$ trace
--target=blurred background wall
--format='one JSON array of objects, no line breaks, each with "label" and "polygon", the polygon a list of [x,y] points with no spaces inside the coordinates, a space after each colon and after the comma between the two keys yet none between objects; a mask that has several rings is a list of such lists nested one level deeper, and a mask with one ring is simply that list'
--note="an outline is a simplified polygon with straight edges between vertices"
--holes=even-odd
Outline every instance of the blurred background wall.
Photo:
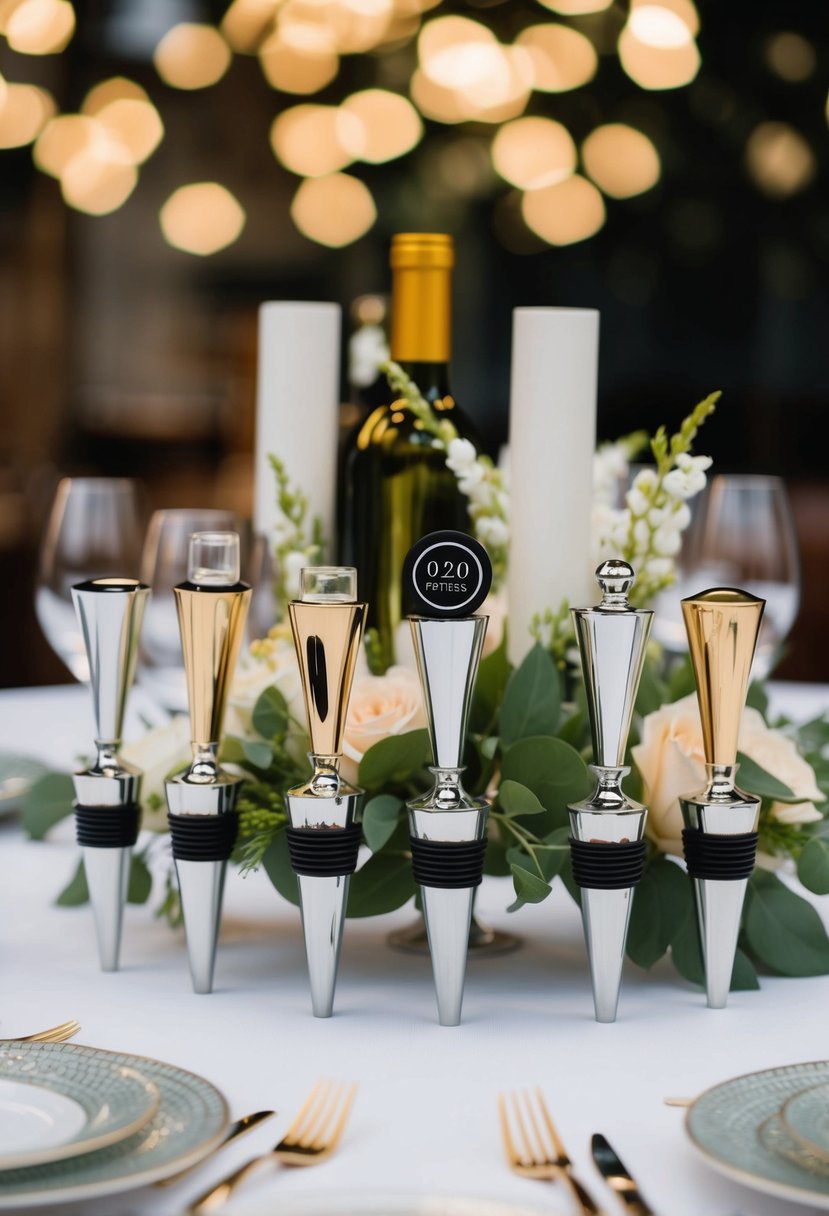
[{"label": "blurred background wall", "polygon": [[[219,506],[250,514],[257,306],[264,298],[332,299],[349,309],[357,296],[388,291],[387,250],[392,232],[409,229],[451,231],[457,242],[454,382],[459,398],[491,452],[506,440],[511,309],[524,303],[592,306],[602,310],[599,435],[606,440],[641,427],[675,426],[697,400],[716,387],[724,396],[697,449],[714,455],[716,471],[773,473],[785,476],[799,534],[804,595],[781,677],[829,680],[824,607],[829,591],[829,463],[826,456],[829,210],[825,186],[829,143],[829,28],[824,5],[813,0],[632,0],[467,0],[233,0],[0,0],[0,575],[2,582],[0,686],[69,679],[38,629],[32,606],[40,535],[58,475],[94,472],[141,477],[148,507]],[[355,398],[343,366],[343,403]]]}]

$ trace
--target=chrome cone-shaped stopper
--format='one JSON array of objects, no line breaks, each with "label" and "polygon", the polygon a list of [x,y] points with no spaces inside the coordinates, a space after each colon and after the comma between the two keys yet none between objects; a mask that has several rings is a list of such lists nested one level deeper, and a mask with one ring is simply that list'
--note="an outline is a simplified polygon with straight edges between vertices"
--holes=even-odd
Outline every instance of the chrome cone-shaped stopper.
[{"label": "chrome cone-shaped stopper", "polygon": [[623,761],[653,613],[632,608],[627,597],[635,575],[629,563],[616,559],[603,562],[595,573],[603,598],[595,608],[572,610],[585,682],[595,764],[591,766],[598,783],[591,798],[568,807],[572,828],[571,853],[574,879],[581,889],[582,914],[590,968],[596,1021],[613,1022],[616,1016],[633,892],[644,872],[646,808],[628,798],[619,784],[629,770]]},{"label": "chrome cone-shaped stopper", "polygon": [[727,588],[711,589],[681,602],[696,680],[708,781],[701,792],[679,799],[684,820],[683,843],[688,871],[693,879],[706,981],[707,1004],[712,1008],[725,1008],[729,994],[747,882],[755,863],[760,800],[739,790],[735,784],[738,733],[765,601],[743,591]]},{"label": "chrome cone-shaped stopper", "polygon": [[76,826],[95,922],[101,970],[118,970],[124,904],[126,900],[132,851],[139,829],[141,772],[118,757],[126,700],[133,678],[142,619],[149,589],[133,578],[98,578],[72,587],[72,595],[82,631],[88,660],[95,721],[97,754],[92,767],[74,774]]},{"label": "chrome cone-shaped stopper", "polygon": [[488,618],[471,614],[485,599],[491,580],[491,564],[484,548],[465,534],[446,531],[425,536],[410,550],[404,569],[406,598],[425,611],[409,618],[432,746],[434,785],[426,796],[407,802],[414,877],[419,884],[433,970],[439,1022],[446,1027],[460,1024],[469,938],[475,890],[482,880],[488,802],[465,792],[461,778],[468,719]]},{"label": "chrome cone-shaped stopper", "polygon": [[235,806],[242,779],[222,771],[218,759],[225,705],[243,636],[252,590],[239,580],[239,537],[234,533],[193,533],[189,546],[188,580],[174,588],[181,634],[190,714],[193,760],[186,770],[166,783],[169,825],[183,911],[192,984],[195,993],[210,993],[212,985],[227,863],[235,842],[238,826]]},{"label": "chrome cone-shaped stopper", "polygon": [[361,832],[359,820],[363,791],[345,781],[339,773],[343,736],[354,673],[364,628],[367,604],[357,602],[356,570],[345,567],[307,567],[301,573],[301,599],[288,604],[308,718],[313,772],[307,784],[289,790],[285,796],[291,825],[287,830],[290,856],[298,884],[313,1015],[324,1019],[332,1015],[350,877],[356,868]]}]

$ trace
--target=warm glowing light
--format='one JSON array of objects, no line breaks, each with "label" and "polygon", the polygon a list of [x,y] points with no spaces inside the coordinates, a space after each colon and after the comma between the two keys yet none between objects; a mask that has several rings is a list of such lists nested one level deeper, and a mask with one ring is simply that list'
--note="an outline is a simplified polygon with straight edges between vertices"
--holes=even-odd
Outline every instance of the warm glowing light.
[{"label": "warm glowing light", "polygon": [[102,131],[97,120],[85,115],[67,114],[50,119],[36,141],[33,154],[35,163],[40,170],[59,179],[72,159],[92,147],[95,141],[103,138]]},{"label": "warm glowing light", "polygon": [[0,0],[0,34],[6,35],[8,22],[12,12],[24,2],[24,0]]},{"label": "warm glowing light", "polygon": [[748,169],[758,186],[768,195],[778,198],[788,197],[805,188],[815,175],[816,163],[814,154],[809,144],[801,134],[788,124],[780,122],[766,122],[757,126],[750,135],[746,148],[746,161]]},{"label": "warm glowing light", "polygon": [[161,208],[159,215],[161,228],[166,241],[173,247],[192,254],[206,256],[224,249],[238,239],[244,227],[246,218],[244,210],[230,191],[217,182],[200,182],[181,187],[174,192]]},{"label": "warm glowing light", "polygon": [[103,215],[118,209],[128,198],[137,184],[138,176],[135,166],[110,160],[91,147],[72,157],[61,176],[61,191],[65,202],[75,209],[94,215]]},{"label": "warm glowing light", "polygon": [[156,48],[153,58],[156,69],[160,77],[171,86],[188,90],[200,89],[213,85],[223,77],[231,62],[231,52],[226,42],[218,30],[209,24],[181,23],[172,27],[163,37]]},{"label": "warm glowing light", "polygon": [[644,89],[655,90],[678,88],[690,83],[696,77],[701,61],[699,51],[695,42],[690,37],[683,45],[670,47],[647,45],[636,36],[632,24],[628,23],[622,31],[618,43],[618,52],[624,70],[633,81]]},{"label": "warm glowing light", "polygon": [[142,87],[133,81],[123,77],[115,77],[106,80],[93,87],[87,94],[81,107],[81,112],[90,115],[96,115],[106,106],[115,101],[128,99],[148,101],[148,95]]},{"label": "warm glowing light", "polygon": [[419,59],[422,69],[429,78],[441,86],[461,91],[485,85],[487,81],[499,68],[499,45],[492,31],[478,22],[458,15],[436,18],[423,27],[418,42]]},{"label": "warm glowing light", "polygon": [[355,124],[349,123],[341,124],[339,137],[353,158],[370,163],[383,163],[406,154],[420,141],[423,129],[421,120],[412,103],[400,95],[381,89],[368,89],[352,95],[343,102],[341,111],[355,119]]},{"label": "warm glowing light", "polygon": [[816,66],[816,54],[813,45],[799,34],[787,31],[779,33],[770,38],[766,46],[765,56],[769,67],[782,79],[795,83],[808,79],[814,73]]},{"label": "warm glowing light", "polygon": [[7,19],[5,31],[10,48],[20,53],[38,55],[55,53],[63,50],[70,40],[75,29],[75,14],[72,4],[65,0],[24,0],[14,7]]},{"label": "warm glowing light", "polygon": [[554,185],[524,194],[521,206],[523,217],[528,227],[550,245],[567,245],[592,237],[602,226],[605,219],[605,209],[601,194],[591,183],[581,176],[574,175]]},{"label": "warm glowing light", "polygon": [[576,16],[604,11],[612,5],[613,0],[540,0],[544,7],[563,15],[570,16]]},{"label": "warm glowing light", "polygon": [[272,124],[270,135],[271,146],[277,159],[291,171],[305,177],[320,177],[332,174],[355,159],[348,146],[359,145],[364,131],[357,118],[335,106],[304,104],[295,106],[279,114]]},{"label": "warm glowing light", "polygon": [[[693,0],[630,0],[630,9],[631,13],[639,9],[646,8],[651,9],[656,8],[678,17],[687,28],[692,38],[699,33],[700,25],[699,16]],[[674,28],[673,35],[677,40],[680,36],[678,31]],[[666,23],[662,22],[663,37]]]},{"label": "warm glowing light", "polygon": [[662,49],[678,48],[686,45],[691,39],[692,35],[686,23],[675,13],[659,4],[644,4],[633,9],[630,15],[629,26],[637,40],[647,46]]},{"label": "warm glowing light", "polygon": [[372,227],[376,218],[376,209],[371,193],[363,182],[349,175],[335,174],[327,177],[308,179],[301,184],[291,204],[291,216],[299,231],[311,240],[329,247],[339,248],[356,241]]},{"label": "warm glowing light", "polygon": [[23,146],[34,141],[45,124],[56,111],[54,100],[46,90],[27,84],[0,82],[0,148],[9,148]]},{"label": "warm glowing light", "polygon": [[492,147],[492,157],[496,171],[508,182],[525,190],[534,190],[560,182],[574,172],[576,165],[576,149],[568,130],[560,123],[541,117],[527,117],[505,124],[496,134]]},{"label": "warm glowing light", "polygon": [[526,28],[516,39],[516,45],[527,52],[532,68],[532,86],[537,90],[556,93],[575,89],[591,80],[597,71],[598,59],[594,46],[586,36],[569,27],[554,23],[547,23]]},{"label": "warm glowing light", "polygon": [[260,49],[259,58],[263,73],[271,86],[285,92],[302,95],[312,94],[323,88],[336,77],[339,66],[339,56],[333,48],[333,40],[329,31],[318,25],[292,23],[269,38]]},{"label": "warm glowing light", "polygon": [[372,50],[384,39],[394,15],[392,0],[329,0],[323,10],[332,31],[337,50],[344,54],[359,53]]},{"label": "warm glowing light", "polygon": [[437,84],[427,76],[423,70],[419,68],[413,74],[410,84],[411,96],[421,113],[427,117],[445,124],[456,124],[468,119],[468,107],[459,93],[452,89]]},{"label": "warm glowing light", "polygon": [[[479,23],[465,17],[447,16],[430,21],[421,31],[418,44],[420,72],[412,82],[412,95],[423,113],[449,123],[466,119],[487,122],[500,122],[521,114],[526,104],[533,78],[532,63],[526,49],[502,47],[491,31]],[[455,95],[456,106],[451,97],[428,86],[432,85]]]},{"label": "warm glowing light", "polygon": [[278,0],[233,0],[225,13],[220,26],[222,34],[233,49],[241,53],[253,54],[269,31],[278,6]]},{"label": "warm glowing light", "polygon": [[146,160],[155,150],[163,137],[164,129],[159,113],[151,102],[132,98],[122,98],[109,103],[99,110],[95,117],[119,152],[113,152],[112,159],[119,159],[131,164],[139,164]]},{"label": "warm glowing light", "polygon": [[657,150],[645,134],[625,124],[608,124],[596,128],[582,144],[582,159],[587,173],[606,195],[616,198],[628,198],[649,190],[658,182],[660,175],[660,160]]}]

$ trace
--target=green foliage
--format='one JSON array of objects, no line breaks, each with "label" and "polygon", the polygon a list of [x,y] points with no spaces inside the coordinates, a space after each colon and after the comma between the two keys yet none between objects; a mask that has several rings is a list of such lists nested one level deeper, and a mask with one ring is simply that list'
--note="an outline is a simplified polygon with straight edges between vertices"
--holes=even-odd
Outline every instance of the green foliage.
[{"label": "green foliage", "polygon": [[474,692],[470,718],[470,731],[480,735],[490,735],[496,724],[505,689],[513,669],[507,658],[505,633],[497,649],[484,658],[480,663]]},{"label": "green foliage", "polygon": [[255,729],[264,739],[268,740],[276,738],[283,739],[288,731],[290,720],[290,715],[287,703],[282,693],[275,686],[270,686],[263,691],[257,700],[252,713],[252,723]]},{"label": "green foliage", "polygon": [[545,808],[534,793],[527,787],[513,780],[506,779],[501,782],[498,794],[498,803],[508,817],[523,815],[533,815],[544,812]]},{"label": "green foliage", "polygon": [[416,887],[412,874],[411,859],[406,853],[378,853],[373,856],[352,876],[347,913],[350,917],[365,917],[383,914],[399,908],[415,895]]},{"label": "green foliage", "polygon": [[829,842],[824,836],[816,836],[809,840],[801,852],[797,864],[797,872],[800,882],[809,890],[820,895],[829,894]]},{"label": "green foliage", "polygon": [[388,794],[380,794],[371,799],[365,806],[362,823],[364,840],[373,853],[378,853],[389,841],[397,828],[404,805],[400,799]]},{"label": "green foliage", "polygon": [[368,790],[381,789],[405,782],[411,778],[427,764],[430,754],[429,734],[424,728],[399,735],[390,736],[373,745],[365,754],[360,762],[358,778],[360,785]]},{"label": "green foliage", "polygon": [[693,898],[689,881],[682,867],[662,856],[657,856],[647,868],[643,880],[636,889],[631,912],[627,946],[627,956],[640,967],[649,969],[662,957],[693,914]]},{"label": "green foliage", "polygon": [[273,837],[262,858],[262,864],[271,882],[276,889],[285,899],[294,904],[299,904],[299,897],[297,880],[291,865],[286,834],[284,830],[279,832]]},{"label": "green foliage", "polygon": [[77,865],[72,877],[68,883],[57,897],[56,904],[62,907],[71,907],[87,903],[89,898],[88,887],[82,857]]},{"label": "green foliage", "polygon": [[[132,855],[128,887],[127,902],[134,904],[144,904],[149,898],[152,887],[152,878],[143,855],[137,853]],[[81,906],[89,901],[89,894],[83,859],[81,858],[70,880],[56,899],[56,905],[63,907]]]},{"label": "green foliage", "polygon": [[70,775],[57,772],[48,772],[33,783],[22,798],[21,805],[22,821],[24,829],[32,840],[42,840],[51,828],[72,813],[74,796],[74,785]]},{"label": "green foliage", "polygon": [[567,805],[587,797],[592,787],[586,764],[574,748],[560,739],[548,736],[520,739],[504,751],[501,770],[502,780],[510,780],[529,788],[545,809],[544,817],[535,816],[533,827],[536,833],[543,834],[568,824]]},{"label": "green foliage", "polygon": [[775,801],[795,803],[804,800],[795,796],[790,788],[766,771],[755,761],[743,753],[738,752],[737,759],[739,766],[739,770],[737,779],[739,787],[746,792],[761,798],[767,798]]},{"label": "green foliage", "polygon": [[753,955],[775,973],[790,976],[807,976],[825,974],[829,969],[829,939],[815,908],[788,888],[776,875],[763,870],[756,870],[748,885],[744,921],[746,937]]},{"label": "green foliage", "polygon": [[559,725],[561,710],[561,696],[558,672],[548,651],[536,642],[521,664],[509,677],[501,705],[499,719],[501,743],[506,747],[518,740],[537,735],[553,735]]}]

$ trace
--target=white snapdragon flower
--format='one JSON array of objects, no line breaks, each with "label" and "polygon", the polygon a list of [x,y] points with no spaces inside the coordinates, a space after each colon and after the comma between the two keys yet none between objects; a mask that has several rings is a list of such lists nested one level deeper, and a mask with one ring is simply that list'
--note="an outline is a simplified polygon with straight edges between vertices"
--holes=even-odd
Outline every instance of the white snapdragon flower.
[{"label": "white snapdragon flower", "polygon": [[459,488],[469,498],[471,505],[484,511],[490,511],[494,505],[494,493],[492,485],[484,479],[478,480],[460,479]]},{"label": "white snapdragon flower", "polygon": [[644,519],[640,519],[635,522],[633,529],[633,537],[635,545],[640,552],[644,552],[647,550],[650,537],[650,530],[647,523]]},{"label": "white snapdragon flower", "polygon": [[654,550],[658,555],[666,558],[674,556],[680,551],[682,540],[680,531],[670,525],[666,524],[656,530],[653,534],[651,543]]},{"label": "white snapdragon flower", "polygon": [[594,497],[598,501],[611,506],[616,502],[620,485],[626,480],[629,466],[627,453],[623,442],[602,444],[594,454],[593,472]]},{"label": "white snapdragon flower", "polygon": [[478,519],[475,525],[477,537],[484,545],[497,546],[503,546],[508,543],[510,536],[508,524],[504,520],[489,516],[483,516]]},{"label": "white snapdragon flower", "polygon": [[705,456],[699,456],[693,457],[686,453],[682,453],[677,457],[676,462],[677,467],[668,472],[663,481],[663,486],[666,492],[670,497],[681,500],[692,497],[698,493],[705,487],[706,481],[705,473],[712,463],[711,457]]},{"label": "white snapdragon flower", "polygon": [[644,564],[644,573],[655,580],[661,579],[671,574],[673,570],[673,562],[670,557],[649,557]]},{"label": "white snapdragon flower", "polygon": [[458,476],[466,473],[477,462],[477,452],[474,445],[467,439],[457,437],[450,440],[447,447],[446,465]]},{"label": "white snapdragon flower", "polygon": [[283,582],[289,598],[298,598],[300,590],[300,571],[309,564],[309,559],[303,551],[291,551],[283,557]]},{"label": "white snapdragon flower", "polygon": [[689,525],[691,521],[691,510],[684,501],[675,506],[670,518],[674,527],[683,532]]},{"label": "white snapdragon flower", "polygon": [[473,488],[477,486],[484,481],[485,475],[485,471],[481,463],[477,461],[468,467],[464,468],[462,472],[458,475],[458,486],[462,493],[469,496]]}]

